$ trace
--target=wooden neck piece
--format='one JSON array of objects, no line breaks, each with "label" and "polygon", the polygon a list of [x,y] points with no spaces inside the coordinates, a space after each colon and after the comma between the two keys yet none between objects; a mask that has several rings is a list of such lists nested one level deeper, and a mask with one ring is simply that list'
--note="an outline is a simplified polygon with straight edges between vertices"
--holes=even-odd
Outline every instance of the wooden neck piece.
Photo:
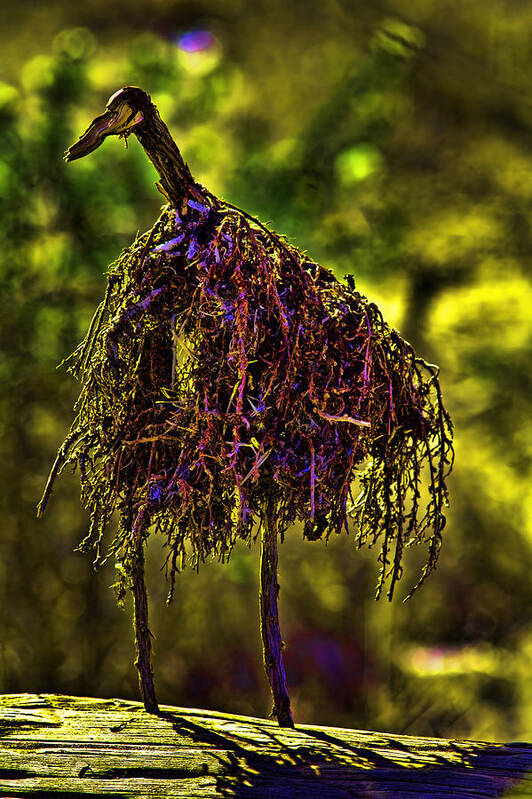
[{"label": "wooden neck piece", "polygon": [[174,207],[180,208],[188,192],[192,189],[194,194],[198,192],[188,166],[184,160],[166,125],[162,120],[156,107],[152,105],[150,111],[145,117],[144,121],[135,127],[133,131],[160,176],[160,188]]}]

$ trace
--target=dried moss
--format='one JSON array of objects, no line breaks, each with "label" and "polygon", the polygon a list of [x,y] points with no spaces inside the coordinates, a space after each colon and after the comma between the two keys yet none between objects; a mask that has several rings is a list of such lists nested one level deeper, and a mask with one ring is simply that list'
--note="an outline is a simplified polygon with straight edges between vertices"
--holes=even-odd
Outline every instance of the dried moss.
[{"label": "dried moss", "polygon": [[[303,522],[305,538],[315,540],[354,526],[355,545],[380,544],[378,596],[387,582],[389,599],[401,574],[404,547],[426,541],[429,553],[416,589],[437,563],[447,501],[446,478],[452,466],[452,425],[441,398],[437,368],[417,358],[411,346],[385,323],[378,308],[357,292],[351,277],[346,284],[246,214],[206,193],[208,206],[191,199],[178,211],[167,206],[153,228],[135,241],[110,268],[106,294],[93,319],[86,338],[72,357],[70,370],[82,383],[75,421],[53,467],[39,510],[44,510],[55,477],[69,464],[79,469],[82,502],[90,515],[90,529],[80,548],[96,550],[96,566],[112,554],[127,568],[151,529],[167,538],[171,600],[175,575],[189,560],[195,568],[210,554],[226,561],[237,538],[251,543],[268,507],[273,508],[281,536],[294,521]],[[115,510],[121,515],[118,531],[104,554],[103,533]]]}]

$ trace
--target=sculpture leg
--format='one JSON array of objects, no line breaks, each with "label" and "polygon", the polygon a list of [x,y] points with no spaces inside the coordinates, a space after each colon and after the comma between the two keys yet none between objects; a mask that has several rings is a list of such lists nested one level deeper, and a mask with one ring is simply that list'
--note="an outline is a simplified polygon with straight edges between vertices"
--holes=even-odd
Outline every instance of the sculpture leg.
[{"label": "sculpture leg", "polygon": [[279,591],[279,586],[277,580],[277,531],[268,514],[261,535],[260,582],[260,627],[263,649],[263,662],[270,684],[274,703],[272,715],[276,716],[280,727],[294,727],[290,706],[290,701],[287,690],[286,676],[282,658],[282,641],[279,624],[277,599]]},{"label": "sculpture leg", "polygon": [[139,541],[137,544],[135,560],[133,564],[131,576],[134,605],[134,624],[136,652],[137,656],[135,662],[139,677],[139,682],[146,712],[155,713],[159,711],[153,679],[153,670],[151,660],[151,634],[148,624],[148,604],[147,593],[144,578],[144,561],[143,542]]}]

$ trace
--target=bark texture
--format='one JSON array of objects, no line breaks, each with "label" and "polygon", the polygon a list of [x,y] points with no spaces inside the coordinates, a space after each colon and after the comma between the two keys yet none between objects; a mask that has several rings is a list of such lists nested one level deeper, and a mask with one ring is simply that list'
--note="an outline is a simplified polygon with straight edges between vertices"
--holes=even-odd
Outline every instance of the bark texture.
[{"label": "bark texture", "polygon": [[139,677],[139,684],[146,711],[153,713],[158,713],[158,707],[153,678],[153,669],[151,657],[151,641],[152,635],[149,628],[148,609],[148,600],[144,577],[144,544],[141,540],[137,544],[136,557],[132,565],[132,572],[131,576],[133,597],[135,641],[137,656],[135,662]]},{"label": "bark texture", "polygon": [[523,743],[506,744],[424,738],[299,724],[297,730],[279,728],[275,722],[202,710],[164,707],[158,715],[148,714],[139,702],[47,695],[18,694],[0,697],[0,796],[5,797],[125,797],[129,799],[232,797],[282,799],[417,799],[485,799],[492,797],[532,797],[532,745]]},{"label": "bark texture", "polygon": [[196,186],[189,169],[171,135],[167,127],[161,118],[156,108],[152,105],[152,113],[146,117],[145,121],[135,127],[133,131],[161,178],[158,188],[167,198],[174,207],[180,209],[187,192],[192,189],[195,193]]},{"label": "bark texture", "polygon": [[260,616],[260,627],[263,650],[263,662],[270,685],[273,698],[273,705],[272,716],[276,717],[280,727],[294,727],[287,688],[287,681],[282,656],[283,645],[279,622],[277,600],[279,589],[277,578],[278,555],[277,538],[277,532],[272,516],[266,515],[261,540],[260,575],[260,592],[259,596]]}]

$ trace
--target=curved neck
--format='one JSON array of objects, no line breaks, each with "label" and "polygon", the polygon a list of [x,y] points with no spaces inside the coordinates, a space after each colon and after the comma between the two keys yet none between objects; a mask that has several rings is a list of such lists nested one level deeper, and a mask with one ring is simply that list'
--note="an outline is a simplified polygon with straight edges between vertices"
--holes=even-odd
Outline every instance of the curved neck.
[{"label": "curved neck", "polygon": [[171,204],[179,208],[189,188],[194,187],[195,183],[189,169],[171,135],[167,127],[161,118],[157,109],[152,105],[152,113],[147,114],[143,122],[136,126],[133,130],[143,148],[159,174],[161,187]]}]

